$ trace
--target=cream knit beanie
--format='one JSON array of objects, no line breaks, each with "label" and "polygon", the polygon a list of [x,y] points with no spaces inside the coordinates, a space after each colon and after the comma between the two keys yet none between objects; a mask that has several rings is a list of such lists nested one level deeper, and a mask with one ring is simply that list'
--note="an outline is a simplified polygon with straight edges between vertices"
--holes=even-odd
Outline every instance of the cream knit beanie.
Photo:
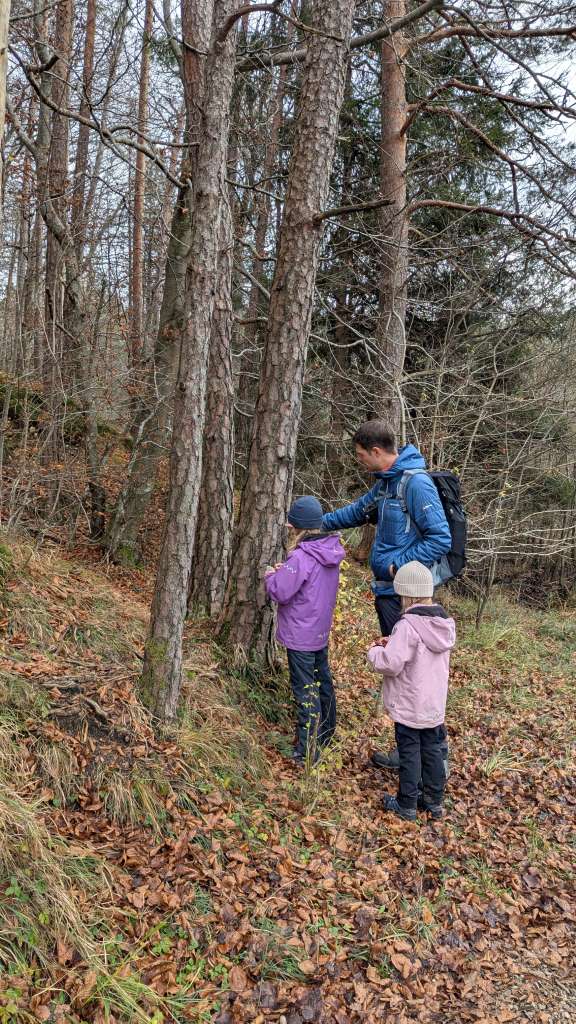
[{"label": "cream knit beanie", "polygon": [[415,598],[433,598],[434,587],[432,574],[428,568],[418,561],[411,561],[397,570],[393,583],[396,594],[403,596]]}]

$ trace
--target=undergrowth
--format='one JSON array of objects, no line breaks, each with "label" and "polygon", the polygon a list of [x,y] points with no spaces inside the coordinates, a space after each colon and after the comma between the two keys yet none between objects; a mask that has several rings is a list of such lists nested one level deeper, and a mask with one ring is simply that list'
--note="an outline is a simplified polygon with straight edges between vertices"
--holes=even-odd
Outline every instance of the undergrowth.
[{"label": "undergrowth", "polygon": [[[356,964],[387,984],[398,971],[383,945],[387,942],[409,950],[418,942],[432,954],[455,877],[474,900],[509,899],[509,891],[492,864],[475,853],[454,870],[450,855],[441,860],[437,890],[377,891],[370,873],[397,840],[384,831],[372,848],[354,849],[363,811],[351,823],[347,776],[351,754],[371,729],[377,683],[357,686],[356,673],[364,670],[363,651],[375,634],[373,610],[362,573],[347,569],[334,629],[339,693],[345,695],[336,741],[317,769],[298,774],[278,768],[291,746],[293,711],[286,671],[267,676],[231,671],[209,635],[196,636],[191,622],[185,647],[185,675],[178,723],[159,741],[134,693],[146,620],[146,606],[112,586],[104,575],[11,537],[0,548],[0,874],[0,960],[8,980],[0,994],[0,1023],[39,1020],[35,1010],[50,1005],[50,1020],[155,1024],[214,1019],[222,998],[249,968],[241,951],[220,958],[210,879],[217,872],[230,872],[273,847],[299,873],[314,869],[327,886],[321,863],[328,835],[338,836],[334,862],[338,871],[364,871],[361,894],[381,922],[381,950],[339,918],[339,892],[321,888],[322,914],[311,893],[305,897],[306,943],[268,914],[266,901],[254,896],[249,921],[256,957],[252,968],[263,983],[304,985],[315,968],[310,942],[321,956]],[[466,741],[480,785],[512,788],[547,771],[546,754],[526,738],[536,718],[555,743],[556,767],[568,768],[572,754],[569,720],[558,712],[558,700],[575,701],[575,617],[555,612],[536,613],[513,605],[498,594],[477,630],[473,602],[447,595],[446,604],[457,619],[459,639],[453,662],[449,718]],[[147,867],[130,870],[132,846],[146,842],[151,863],[160,852],[188,843],[182,865],[205,864],[207,882],[197,884],[185,904],[169,911],[159,904],[144,928],[138,904],[116,906],[124,886],[147,886]],[[558,854],[557,842],[544,834],[536,808],[521,818],[518,828],[528,855],[537,866]],[[87,821],[98,813],[103,842],[100,850],[64,831],[69,819]],[[107,863],[107,831],[125,839],[124,864]],[[179,962],[166,983],[150,977],[150,966],[173,958]],[[220,847],[230,829],[237,838],[239,861],[225,858]],[[458,840],[463,827],[454,820],[446,832]],[[226,912],[233,917],[246,909],[232,900]],[[44,993],[37,1005],[30,1002],[30,991]],[[553,693],[544,684],[557,676]]]}]

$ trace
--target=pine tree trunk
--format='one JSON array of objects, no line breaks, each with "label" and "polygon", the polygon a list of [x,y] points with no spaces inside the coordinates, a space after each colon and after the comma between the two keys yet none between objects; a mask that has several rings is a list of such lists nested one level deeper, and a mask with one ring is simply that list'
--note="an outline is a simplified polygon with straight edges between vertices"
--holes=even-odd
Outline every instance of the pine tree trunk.
[{"label": "pine tree trunk", "polygon": [[215,0],[212,39],[206,74],[204,109],[198,140],[189,266],[186,279],[188,313],[181,353],[175,400],[167,517],[159,563],[140,688],[143,699],[159,719],[169,720],[175,717],[181,682],[182,639],[187,603],[201,479],[207,369],[214,299],[214,284],[218,268],[219,238],[222,204],[226,199],[226,163],[229,129],[229,115],[234,76],[235,34],[230,32],[223,43],[218,42],[218,32],[235,7],[235,0]]},{"label": "pine tree trunk", "polygon": [[[382,252],[379,310],[376,339],[381,371],[375,391],[373,412],[388,422],[403,443],[405,430],[400,384],[405,360],[408,262],[408,216],[406,208],[406,135],[403,130],[407,115],[407,109],[404,56],[406,45],[401,34],[397,33],[389,39],[383,39],[381,51],[381,155],[380,174],[382,195],[392,201],[390,206],[383,207],[381,215]],[[389,19],[405,16],[407,7],[406,0],[388,0],[386,14]]]},{"label": "pine tree trunk", "polygon": [[[250,271],[255,279],[251,286],[246,314],[247,323],[244,329],[242,347],[245,351],[241,360],[238,383],[238,395],[241,414],[238,418],[238,449],[242,459],[247,460],[251,434],[253,409],[257,393],[257,383],[261,360],[258,349],[263,340],[266,325],[257,319],[262,308],[263,294],[258,285],[261,281],[266,262],[262,257],[265,250],[271,215],[271,197],[263,192],[258,195],[255,201],[257,213],[254,241],[255,258]],[[281,66],[272,103],[273,112],[261,175],[265,192],[272,191],[271,182],[277,166],[279,140],[283,117],[283,106],[286,84],[286,68]],[[290,24],[287,42],[291,40],[293,28]]]},{"label": "pine tree trunk", "polygon": [[222,608],[228,576],[232,547],[234,480],[234,393],[231,354],[231,341],[233,320],[231,290],[233,245],[232,217],[228,197],[224,196],[222,202],[219,255],[211,333],[203,449],[202,482],[199,503],[189,605],[211,616],[219,613]]},{"label": "pine tree trunk", "polygon": [[185,280],[190,248],[191,226],[191,212],[203,102],[206,56],[210,43],[212,0],[199,4],[189,0],[182,0],[182,32],[189,45],[184,50],[181,67],[186,107],[186,137],[189,145],[182,162],[181,179],[192,183],[178,191],[173,211],[167,252],[164,285],[152,367],[148,387],[135,420],[133,454],[128,467],[125,483],[120,493],[108,527],[105,545],[110,556],[116,561],[126,564],[137,562],[139,557],[139,531],[155,487],[159,460],[166,448],[167,428],[185,322]]},{"label": "pine tree trunk", "polygon": [[268,332],[255,415],[247,478],[242,497],[238,534],[225,610],[225,632],[229,643],[244,657],[262,658],[268,652],[273,616],[264,592],[263,575],[267,563],[277,560],[281,551],[281,537],[291,496],[303,381],[322,228],[315,217],[324,207],[327,198],[340,110],[344,92],[350,33],[354,6],[353,0],[321,0],[311,10],[312,31],[309,36],[296,131],[269,310]]}]

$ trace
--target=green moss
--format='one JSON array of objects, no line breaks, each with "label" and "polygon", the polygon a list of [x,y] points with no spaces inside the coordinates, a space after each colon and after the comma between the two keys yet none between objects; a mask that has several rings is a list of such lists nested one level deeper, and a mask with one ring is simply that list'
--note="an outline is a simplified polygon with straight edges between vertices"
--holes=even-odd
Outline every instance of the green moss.
[{"label": "green moss", "polygon": [[120,545],[113,553],[114,562],[119,565],[128,568],[138,568],[141,564],[139,551],[135,545],[125,543]]},{"label": "green moss", "polygon": [[0,543],[0,594],[2,593],[11,575],[13,567],[13,558],[10,549],[5,545]]},{"label": "green moss", "polygon": [[164,678],[164,665],[168,644],[168,640],[156,640],[148,637],[145,648],[144,667],[138,683],[138,692],[141,700],[148,709],[154,711],[158,703],[158,695],[163,690]]}]

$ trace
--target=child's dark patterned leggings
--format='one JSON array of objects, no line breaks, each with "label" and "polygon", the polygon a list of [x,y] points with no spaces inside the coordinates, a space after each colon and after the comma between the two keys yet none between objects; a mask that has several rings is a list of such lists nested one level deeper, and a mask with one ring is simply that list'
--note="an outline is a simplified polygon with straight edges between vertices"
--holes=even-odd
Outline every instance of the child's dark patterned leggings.
[{"label": "child's dark patterned leggings", "polygon": [[297,743],[294,752],[313,761],[317,759],[318,748],[328,743],[334,734],[336,723],[336,700],[332,678],[328,661],[328,647],[316,651],[303,651],[287,650],[291,684],[297,706]]}]

